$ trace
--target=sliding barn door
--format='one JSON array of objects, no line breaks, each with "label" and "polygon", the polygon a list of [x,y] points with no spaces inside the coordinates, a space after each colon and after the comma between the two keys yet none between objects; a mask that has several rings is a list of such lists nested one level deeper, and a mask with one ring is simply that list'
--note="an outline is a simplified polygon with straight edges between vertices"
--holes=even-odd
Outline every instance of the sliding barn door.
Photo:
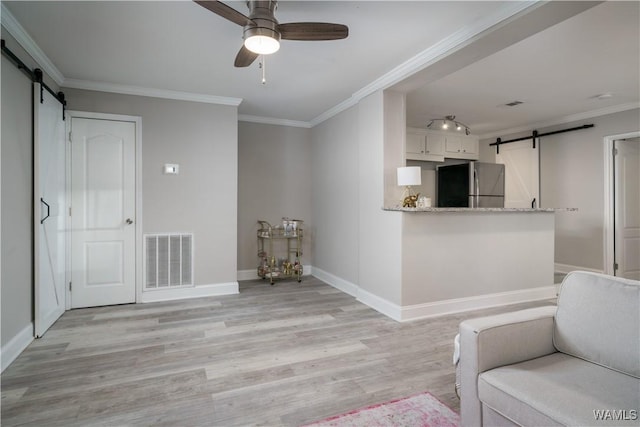
[{"label": "sliding barn door", "polygon": [[34,199],[35,287],[35,335],[40,338],[47,330],[65,311],[65,274],[66,268],[65,193],[66,189],[65,182],[66,174],[65,163],[65,125],[63,119],[63,105],[47,91],[41,91],[40,83],[34,83]]},{"label": "sliding barn door", "polygon": [[499,152],[496,156],[496,162],[501,163],[505,165],[505,208],[523,208],[540,207],[539,184],[539,158],[538,143],[534,149],[532,140],[522,141],[500,145]]}]

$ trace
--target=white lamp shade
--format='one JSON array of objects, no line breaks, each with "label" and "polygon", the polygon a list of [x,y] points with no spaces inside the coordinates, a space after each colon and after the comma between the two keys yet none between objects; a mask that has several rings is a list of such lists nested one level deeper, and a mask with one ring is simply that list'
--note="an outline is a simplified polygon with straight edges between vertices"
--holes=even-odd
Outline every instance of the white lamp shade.
[{"label": "white lamp shade", "polygon": [[421,185],[421,168],[417,166],[412,166],[410,167],[401,167],[397,168],[397,185],[402,186],[417,186]]}]

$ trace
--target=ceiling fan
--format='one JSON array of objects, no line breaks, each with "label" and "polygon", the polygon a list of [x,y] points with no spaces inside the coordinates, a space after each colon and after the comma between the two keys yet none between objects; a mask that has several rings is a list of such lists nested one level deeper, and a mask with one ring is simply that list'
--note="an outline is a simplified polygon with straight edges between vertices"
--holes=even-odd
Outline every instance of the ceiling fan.
[{"label": "ceiling fan", "polygon": [[277,0],[252,0],[247,2],[250,12],[248,17],[220,1],[200,0],[193,0],[198,4],[212,12],[232,22],[244,27],[244,43],[237,55],[234,63],[235,67],[246,67],[252,64],[259,55],[266,55],[276,52],[279,48],[279,40],[290,40],[313,41],[345,39],[348,35],[348,27],[341,24],[310,22],[278,23],[274,15],[277,5]]}]

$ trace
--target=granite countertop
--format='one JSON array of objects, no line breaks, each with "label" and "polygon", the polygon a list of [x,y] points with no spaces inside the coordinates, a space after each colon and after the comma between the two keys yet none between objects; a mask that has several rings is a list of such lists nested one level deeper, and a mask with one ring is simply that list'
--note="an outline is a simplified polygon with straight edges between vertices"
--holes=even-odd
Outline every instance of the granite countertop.
[{"label": "granite countertop", "polygon": [[391,207],[383,207],[383,210],[389,211],[412,212],[431,212],[435,213],[452,212],[467,212],[471,213],[476,212],[522,212],[526,213],[547,212],[573,212],[579,210],[576,208],[471,208],[449,207],[445,207],[439,208],[435,207],[425,208],[409,208],[398,206],[393,206]]}]

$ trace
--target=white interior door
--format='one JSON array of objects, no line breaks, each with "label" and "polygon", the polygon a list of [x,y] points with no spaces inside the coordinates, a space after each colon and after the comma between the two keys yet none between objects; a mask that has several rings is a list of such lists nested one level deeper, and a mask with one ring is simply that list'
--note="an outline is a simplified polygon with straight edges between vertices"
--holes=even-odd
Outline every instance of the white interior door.
[{"label": "white interior door", "polygon": [[35,248],[34,273],[35,337],[42,337],[47,330],[65,311],[66,256],[65,195],[66,164],[65,153],[65,124],[63,120],[63,105],[46,90],[41,93],[40,83],[34,83],[34,205],[34,244]]},{"label": "white interior door", "polygon": [[499,154],[496,154],[496,162],[501,163],[505,165],[505,207],[510,208],[528,208],[540,206],[539,185],[539,145],[537,142],[535,149],[531,139],[502,145],[500,145]]},{"label": "white interior door", "polygon": [[71,136],[72,246],[72,280],[71,302],[72,308],[118,304],[135,302],[135,161],[136,123],[132,122],[73,117],[71,125]]},{"label": "white interior door", "polygon": [[615,265],[616,263],[615,275],[631,279],[640,280],[640,138],[636,138],[628,140],[614,140],[615,155],[614,164],[615,208]]}]

